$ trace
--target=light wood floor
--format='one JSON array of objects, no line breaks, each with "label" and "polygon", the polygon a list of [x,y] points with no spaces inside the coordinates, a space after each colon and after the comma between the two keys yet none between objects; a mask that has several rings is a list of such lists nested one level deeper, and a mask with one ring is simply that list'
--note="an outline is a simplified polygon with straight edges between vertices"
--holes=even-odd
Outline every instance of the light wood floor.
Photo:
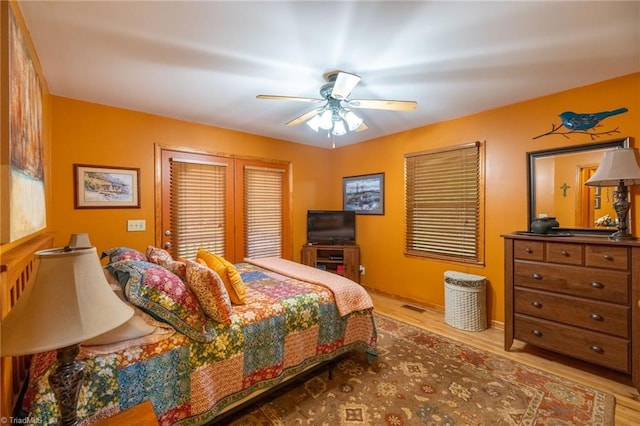
[{"label": "light wood floor", "polygon": [[[498,327],[493,327],[481,332],[466,332],[450,326],[444,322],[444,313],[442,309],[420,305],[414,301],[404,300],[368,289],[374,303],[374,311],[401,321],[412,324],[446,337],[508,358],[536,368],[613,394],[616,400],[615,426],[640,425],[640,394],[632,385],[629,376],[546,351],[517,341],[510,352],[504,351],[504,331]],[[422,313],[402,306],[406,304],[425,309]]]}]

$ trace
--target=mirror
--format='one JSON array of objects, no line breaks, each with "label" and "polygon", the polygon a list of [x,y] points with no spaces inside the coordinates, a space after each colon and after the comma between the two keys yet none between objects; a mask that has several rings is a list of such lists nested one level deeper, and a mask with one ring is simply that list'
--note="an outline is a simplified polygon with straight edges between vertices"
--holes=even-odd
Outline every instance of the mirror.
[{"label": "mirror", "polygon": [[617,216],[613,207],[613,195],[614,187],[591,187],[583,184],[594,173],[605,151],[617,148],[630,146],[630,138],[622,138],[611,141],[565,147],[527,153],[528,167],[528,188],[529,210],[528,221],[529,227],[534,218],[547,216],[556,218],[561,226],[556,231],[575,233],[594,233],[611,234],[617,230],[617,224],[607,222],[607,214],[614,220]]}]

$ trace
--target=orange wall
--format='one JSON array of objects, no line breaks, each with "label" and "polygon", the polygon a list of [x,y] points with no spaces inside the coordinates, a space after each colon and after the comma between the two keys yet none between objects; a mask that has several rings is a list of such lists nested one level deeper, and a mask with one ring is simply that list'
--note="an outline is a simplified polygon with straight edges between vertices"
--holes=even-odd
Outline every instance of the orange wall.
[{"label": "orange wall", "polygon": [[[557,114],[563,111],[592,112],[626,106],[630,112],[604,120],[603,129],[620,128],[620,134],[599,137],[598,141],[627,136],[640,137],[640,73],[476,114],[333,150],[322,149],[114,108],[49,95],[46,83],[43,79],[47,204],[48,231],[55,232],[55,245],[64,245],[72,232],[88,232],[99,251],[113,246],[125,244],[140,249],[155,243],[154,224],[155,216],[154,149],[157,144],[173,148],[188,147],[210,152],[292,161],[293,166],[292,205],[293,254],[299,260],[299,249],[306,236],[306,209],[341,208],[341,177],[380,172],[385,172],[385,216],[357,216],[357,239],[361,247],[361,262],[367,269],[361,281],[367,286],[436,306],[444,306],[443,272],[450,269],[480,274],[488,278],[488,311],[492,320],[502,321],[504,301],[503,243],[500,234],[527,229],[526,152],[591,142],[590,136],[574,134],[567,138],[557,135],[532,139],[558,123]],[[485,266],[474,266],[404,257],[404,183],[403,154],[412,152],[475,141],[483,141],[485,156]],[[75,210],[73,198],[73,163],[141,168],[141,209],[107,209]],[[632,232],[640,235],[640,203],[640,188],[632,187]],[[147,232],[132,233],[125,231],[127,219],[146,219]],[[0,247],[0,254],[16,245],[19,241]]]},{"label": "orange wall", "polygon": [[[602,124],[608,129],[618,127],[622,133],[597,139],[602,140],[639,135],[638,96],[640,73],[469,116],[334,150],[316,148],[54,96],[51,97],[51,118],[53,202],[49,205],[57,245],[64,245],[72,232],[88,232],[99,251],[113,246],[125,244],[140,249],[155,243],[154,154],[155,144],[171,147],[188,147],[218,153],[288,160],[293,162],[293,209],[294,259],[299,260],[299,249],[306,236],[305,211],[312,208],[341,208],[341,180],[343,176],[385,172],[385,216],[357,216],[357,238],[362,254],[361,263],[367,268],[361,282],[369,287],[439,307],[444,305],[443,272],[450,269],[485,275],[488,279],[488,311],[492,320],[504,321],[503,233],[527,229],[526,152],[591,142],[588,135],[571,135],[569,139],[554,135],[532,140],[558,122],[557,114],[563,110],[596,111],[626,106],[630,112],[606,119]],[[405,153],[475,141],[483,141],[485,154],[485,266],[474,266],[404,257],[404,182],[403,157]],[[73,163],[131,167],[141,168],[141,209],[77,210],[73,207]],[[146,219],[147,232],[133,233],[126,231],[126,219]],[[638,190],[632,189],[634,205],[640,205]],[[640,208],[633,212],[633,224],[640,221]]]},{"label": "orange wall", "polygon": [[[527,229],[527,181],[526,152],[593,142],[588,135],[574,134],[568,138],[558,135],[552,135],[533,140],[533,137],[549,131],[552,123],[559,123],[558,114],[564,111],[591,112],[627,107],[629,112],[603,120],[601,130],[619,128],[621,133],[599,137],[598,142],[627,136],[638,137],[640,133],[640,73],[620,78],[420,128],[355,145],[339,148],[333,152],[333,188],[340,188],[342,176],[385,172],[385,216],[370,216],[362,215],[357,217],[357,239],[362,249],[361,262],[366,267],[366,274],[361,280],[364,285],[392,294],[399,294],[418,301],[437,306],[444,306],[443,272],[449,269],[486,276],[488,280],[488,309],[492,320],[504,321],[504,263],[502,234]],[[479,267],[434,260],[412,258],[404,255],[404,154],[444,146],[456,145],[478,140],[483,142],[485,151],[485,265]],[[633,219],[632,232],[640,234],[640,189],[632,187]],[[335,191],[332,206],[339,207],[342,203],[340,193]]]},{"label": "orange wall", "polygon": [[[154,222],[155,216],[155,165],[154,152],[156,144],[167,147],[195,149],[208,152],[291,161],[293,165],[292,227],[294,238],[293,254],[299,259],[299,249],[306,239],[306,209],[328,208],[330,192],[326,187],[331,151],[177,120],[53,96],[52,100],[53,178],[55,184],[52,209],[56,245],[65,245],[71,233],[87,232],[99,252],[113,246],[124,245],[143,250],[149,245],[155,244]],[[140,168],[141,209],[74,209],[73,163]],[[127,219],[146,219],[147,230],[143,232],[126,232]]]}]

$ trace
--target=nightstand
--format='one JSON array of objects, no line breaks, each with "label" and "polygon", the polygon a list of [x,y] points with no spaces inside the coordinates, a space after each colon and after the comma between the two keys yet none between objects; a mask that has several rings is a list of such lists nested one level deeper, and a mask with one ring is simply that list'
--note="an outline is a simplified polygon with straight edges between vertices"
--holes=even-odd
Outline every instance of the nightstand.
[{"label": "nightstand", "polygon": [[148,400],[127,410],[119,413],[111,417],[95,423],[96,426],[159,426],[151,402]]}]

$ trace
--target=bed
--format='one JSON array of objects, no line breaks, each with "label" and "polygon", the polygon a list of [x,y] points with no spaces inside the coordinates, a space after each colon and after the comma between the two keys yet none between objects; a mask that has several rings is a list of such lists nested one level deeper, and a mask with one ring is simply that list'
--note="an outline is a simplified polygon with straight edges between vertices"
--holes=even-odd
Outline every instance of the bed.
[{"label": "bed", "polygon": [[[376,357],[376,333],[371,299],[360,285],[337,275],[279,258],[252,259],[233,265],[218,257],[216,262],[199,253],[197,261],[174,260],[162,250],[150,246],[144,254],[124,246],[104,251],[106,279],[124,302],[134,307],[136,314],[125,331],[116,330],[82,345],[78,358],[86,363],[86,374],[78,401],[78,416],[82,424],[90,424],[149,400],[152,404],[160,425],[199,425],[211,422],[287,381],[353,350],[365,351],[369,357]],[[54,424],[58,417],[58,409],[47,379],[55,360],[55,351],[33,355],[26,391],[21,405],[23,413],[43,424]]]}]

